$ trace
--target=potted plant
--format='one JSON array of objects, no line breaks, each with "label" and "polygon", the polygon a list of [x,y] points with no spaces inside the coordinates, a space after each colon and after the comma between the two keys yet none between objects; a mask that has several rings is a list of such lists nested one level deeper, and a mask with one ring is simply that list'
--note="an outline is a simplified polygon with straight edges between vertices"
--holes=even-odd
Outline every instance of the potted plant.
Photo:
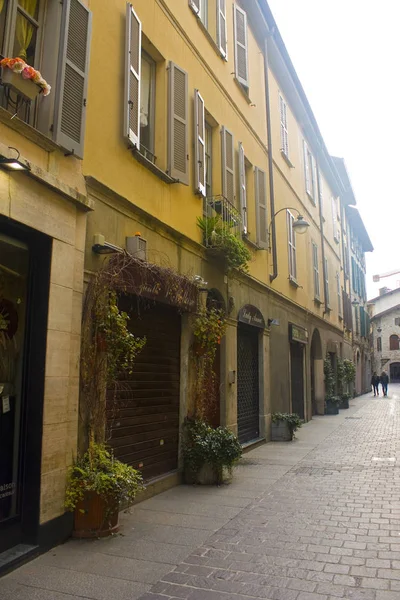
[{"label": "potted plant", "polygon": [[219,485],[232,475],[232,468],[242,455],[242,448],[236,436],[226,427],[213,428],[204,421],[187,419],[184,426],[183,443],[183,455],[186,482],[207,485],[215,484]]},{"label": "potted plant", "polygon": [[339,414],[339,407],[341,403],[341,401],[340,397],[336,396],[327,396],[325,400],[325,414],[328,415],[335,415]]},{"label": "potted plant", "polygon": [[251,253],[243,241],[232,231],[239,221],[239,215],[237,220],[232,217],[227,221],[219,215],[212,217],[197,218],[197,223],[203,234],[203,242],[209,252],[221,260],[222,265],[229,271],[236,269],[240,270],[244,272],[248,272],[248,267],[247,263],[251,260]]},{"label": "potted plant", "polygon": [[75,520],[73,537],[82,538],[103,537],[118,532],[118,513],[121,505],[128,507],[132,505],[138,491],[143,489],[142,478],[139,472],[130,466],[115,459],[112,453],[105,446],[92,442],[86,452],[76,460],[75,464],[69,469],[66,495],[65,508],[75,513]]},{"label": "potted plant", "polygon": [[7,85],[12,88],[18,93],[24,96],[29,100],[33,100],[41,93],[45,96],[49,95],[52,87],[45,81],[40,72],[29,65],[21,58],[16,58],[5,58],[0,61],[0,65],[2,68],[2,83]]},{"label": "potted plant", "polygon": [[340,408],[343,409],[348,409],[349,407],[349,401],[351,397],[351,394],[347,392],[343,392],[340,398]]},{"label": "potted plant", "polygon": [[355,379],[356,375],[356,366],[352,361],[348,359],[344,359],[343,363],[344,377],[344,381],[347,387],[347,391],[350,395],[350,397],[354,397],[352,392]]},{"label": "potted plant", "polygon": [[300,418],[296,413],[273,413],[272,418],[271,437],[272,441],[292,441],[295,436],[295,431],[301,427],[303,422]]}]

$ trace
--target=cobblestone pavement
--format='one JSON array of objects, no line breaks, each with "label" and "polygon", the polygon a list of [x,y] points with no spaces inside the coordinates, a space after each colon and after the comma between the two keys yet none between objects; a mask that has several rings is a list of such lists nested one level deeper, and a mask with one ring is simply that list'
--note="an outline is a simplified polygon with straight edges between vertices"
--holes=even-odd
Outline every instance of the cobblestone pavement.
[{"label": "cobblestone pavement", "polygon": [[370,394],[352,401],[350,410],[341,411],[339,416],[317,417],[303,427],[293,443],[275,443],[262,446],[245,455],[236,471],[232,485],[220,487],[179,486],[137,505],[131,515],[122,515],[122,535],[95,541],[70,541],[0,579],[0,600],[247,600],[257,598],[272,600],[400,600],[400,441],[400,386],[391,385],[388,398],[373,398]]},{"label": "cobblestone pavement", "polygon": [[[271,490],[254,501],[209,539],[147,593],[140,600],[166,600],[172,598],[196,600],[241,600],[252,598],[279,600],[334,600],[341,598],[356,600],[400,600],[400,482],[399,478],[400,444],[400,389],[392,385],[391,399],[372,399],[346,420],[340,427],[274,484]],[[250,461],[257,463],[254,453]]]}]

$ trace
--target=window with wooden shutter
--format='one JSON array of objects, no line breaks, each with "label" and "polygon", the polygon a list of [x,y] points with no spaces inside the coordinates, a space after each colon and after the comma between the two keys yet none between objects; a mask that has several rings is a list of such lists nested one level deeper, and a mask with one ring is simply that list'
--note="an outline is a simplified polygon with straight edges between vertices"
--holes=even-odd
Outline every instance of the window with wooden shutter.
[{"label": "window with wooden shutter", "polygon": [[339,228],[337,214],[338,216],[337,199],[333,197],[332,197],[331,201],[332,207],[333,230],[333,233],[334,241],[338,243],[340,238],[339,233]]},{"label": "window with wooden shutter", "polygon": [[247,235],[247,195],[246,176],[245,159],[245,155],[242,143],[239,141],[239,166],[240,204],[240,209],[242,221],[242,232]]},{"label": "window with wooden shutter", "polygon": [[381,337],[378,337],[377,340],[377,352],[382,352],[382,341]]},{"label": "window with wooden shutter", "polygon": [[342,295],[340,281],[340,275],[338,271],[336,274],[337,293],[338,309],[338,314],[341,318],[343,313],[342,308]]},{"label": "window with wooden shutter", "polygon": [[64,3],[63,14],[63,23],[60,47],[59,94],[57,100],[54,129],[55,133],[55,141],[68,151],[81,158],[83,157],[86,104],[87,93],[91,24],[91,13],[80,0],[71,0]]},{"label": "window with wooden shutter", "polygon": [[168,172],[171,177],[178,180],[185,185],[189,185],[188,146],[188,76],[186,72],[174,63],[170,61],[169,72],[168,137]]},{"label": "window with wooden shutter", "polygon": [[227,39],[226,16],[226,0],[216,0],[217,4],[217,44],[220,52],[223,57],[227,60]]},{"label": "window with wooden shutter", "polygon": [[295,232],[293,226],[294,221],[294,217],[288,209],[287,214],[287,224],[288,246],[289,274],[290,279],[297,281],[297,273],[296,250],[296,243]]},{"label": "window with wooden shutter", "polygon": [[222,163],[222,193],[225,198],[234,205],[235,203],[235,186],[234,163],[234,141],[233,134],[223,126],[221,130]]},{"label": "window with wooden shutter", "polygon": [[201,9],[201,4],[202,4],[201,0],[188,0],[190,8],[194,11],[196,15],[200,15]]},{"label": "window with wooden shutter", "polygon": [[234,37],[235,59],[235,74],[237,81],[247,88],[249,87],[248,66],[248,50],[247,27],[247,13],[235,4],[233,5],[234,16]]},{"label": "window with wooden shutter", "polygon": [[287,109],[287,105],[284,99],[280,93],[279,97],[280,109],[280,121],[281,143],[281,150],[287,157],[289,156],[288,135]]},{"label": "window with wooden shutter", "polygon": [[204,101],[198,90],[195,90],[194,97],[195,130],[195,187],[196,193],[200,193],[201,195],[206,196],[206,168],[205,145],[205,112]]},{"label": "window with wooden shutter", "polygon": [[320,285],[319,268],[318,251],[318,247],[313,241],[312,244],[313,262],[314,284],[314,297],[319,300],[320,298]]},{"label": "window with wooden shutter", "polygon": [[267,204],[266,181],[266,173],[262,170],[256,167],[255,170],[255,187],[256,209],[256,221],[257,245],[261,248],[268,249],[268,223]]},{"label": "window with wooden shutter", "polygon": [[316,204],[317,192],[317,175],[316,162],[312,154],[309,149],[307,144],[305,140],[303,140],[304,167],[305,171],[305,182],[306,192],[314,204]]},{"label": "window with wooden shutter", "polygon": [[128,3],[126,7],[126,29],[125,52],[125,78],[124,101],[124,137],[134,146],[140,149],[140,121],[141,93],[140,87],[141,79],[141,22],[135,12],[131,4]]},{"label": "window with wooden shutter", "polygon": [[329,280],[328,264],[328,261],[329,260],[325,259],[324,272],[325,286],[325,290],[326,308],[329,308],[330,304]]}]

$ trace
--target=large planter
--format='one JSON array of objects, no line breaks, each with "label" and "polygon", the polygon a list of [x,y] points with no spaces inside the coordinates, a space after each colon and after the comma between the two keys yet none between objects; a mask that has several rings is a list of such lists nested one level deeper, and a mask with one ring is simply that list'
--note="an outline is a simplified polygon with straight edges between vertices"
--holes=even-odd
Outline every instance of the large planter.
[{"label": "large planter", "polygon": [[326,403],[325,410],[325,414],[328,415],[335,415],[339,414],[339,407],[336,403],[332,403],[328,401]]},{"label": "large planter", "polygon": [[41,88],[30,79],[24,79],[20,73],[16,73],[7,67],[2,68],[2,83],[10,87],[19,94],[23,96],[27,99],[31,101],[35,99],[39,94],[41,92]]},{"label": "large planter", "polygon": [[115,505],[115,502],[106,499],[93,492],[86,492],[83,500],[78,503],[75,509],[74,516],[74,529],[72,535],[75,538],[92,538],[105,537],[118,532],[119,528],[118,520],[119,512],[119,505]]},{"label": "large planter", "polygon": [[271,437],[272,441],[292,441],[292,436],[289,429],[288,425],[286,421],[279,421],[272,424],[271,433]]},{"label": "large planter", "polygon": [[343,399],[341,400],[340,409],[349,409],[349,399]]},{"label": "large planter", "polygon": [[185,481],[187,484],[208,485],[218,485],[222,483],[228,483],[232,480],[232,476],[228,469],[224,468],[223,467],[222,476],[218,476],[215,470],[209,463],[205,463],[196,474],[191,469],[185,469]]}]

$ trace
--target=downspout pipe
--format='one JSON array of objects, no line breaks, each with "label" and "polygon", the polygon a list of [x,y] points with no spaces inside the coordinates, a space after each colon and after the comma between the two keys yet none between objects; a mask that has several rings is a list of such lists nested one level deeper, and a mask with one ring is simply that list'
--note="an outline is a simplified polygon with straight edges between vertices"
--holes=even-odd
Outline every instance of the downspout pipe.
[{"label": "downspout pipe", "polygon": [[270,273],[270,282],[274,281],[278,275],[277,256],[276,233],[275,219],[273,218],[275,214],[274,180],[273,173],[272,137],[271,113],[269,79],[268,54],[268,36],[265,40],[264,53],[264,72],[265,82],[266,104],[267,143],[268,149],[268,163],[269,185],[270,205],[272,218],[271,225],[271,238],[272,262],[273,270],[271,275]]}]

